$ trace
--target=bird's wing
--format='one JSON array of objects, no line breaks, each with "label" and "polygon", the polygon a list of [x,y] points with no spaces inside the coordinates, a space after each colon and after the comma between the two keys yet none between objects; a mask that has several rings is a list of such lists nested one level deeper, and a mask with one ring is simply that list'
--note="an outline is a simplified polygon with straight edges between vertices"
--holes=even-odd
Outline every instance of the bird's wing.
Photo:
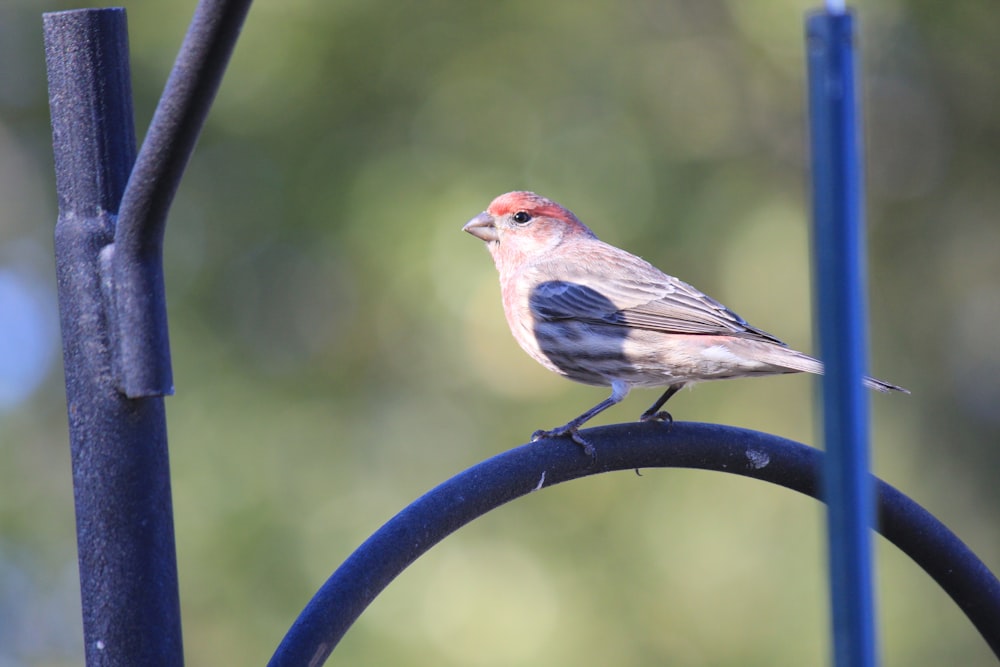
[{"label": "bird's wing", "polygon": [[750,325],[741,317],[717,301],[684,282],[662,273],[643,260],[620,250],[613,267],[606,262],[583,262],[579,264],[541,267],[529,298],[531,307],[536,316],[548,320],[571,319],[631,327],[671,334],[727,335],[751,338],[784,345],[779,339]]},{"label": "bird's wing", "polygon": [[749,324],[741,317],[719,302],[681,281],[675,281],[672,291],[663,294],[657,299],[631,307],[622,308],[614,316],[623,325],[668,333],[677,333],[725,335],[762,339],[768,342],[784,345],[779,339]]}]

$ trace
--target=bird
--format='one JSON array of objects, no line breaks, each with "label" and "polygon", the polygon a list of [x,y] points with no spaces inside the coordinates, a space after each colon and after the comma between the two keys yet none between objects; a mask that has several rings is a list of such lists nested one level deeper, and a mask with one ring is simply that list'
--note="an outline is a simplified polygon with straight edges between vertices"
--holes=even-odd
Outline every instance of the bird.
[{"label": "bird", "polygon": [[[578,432],[581,426],[600,413],[624,400],[634,387],[666,389],[638,421],[672,422],[672,416],[661,408],[681,388],[705,381],[801,372],[823,374],[823,362],[789,347],[776,337],[752,325],[718,301],[627,251],[604,242],[569,209],[531,191],[512,191],[496,197],[485,210],[466,223],[462,230],[484,241],[498,271],[504,313],[514,339],[529,356],[544,367],[571,380],[588,385],[610,387],[611,395],[562,426],[533,432],[531,440],[568,436],[593,457],[593,446]],[[873,377],[863,377],[864,386],[883,392],[909,390]]]}]

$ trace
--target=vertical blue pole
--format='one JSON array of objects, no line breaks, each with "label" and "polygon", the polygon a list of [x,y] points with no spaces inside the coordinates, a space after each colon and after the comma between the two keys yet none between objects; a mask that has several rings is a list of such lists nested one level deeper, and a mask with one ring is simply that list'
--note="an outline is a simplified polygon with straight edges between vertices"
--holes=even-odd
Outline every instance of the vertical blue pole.
[{"label": "vertical blue pole", "polygon": [[851,13],[835,10],[811,13],[806,20],[808,54],[813,193],[814,237],[820,351],[827,368],[822,382],[824,439],[827,453],[823,492],[828,506],[828,549],[832,611],[834,663],[837,667],[873,667],[877,664],[872,579],[873,493],[869,470],[867,397],[862,382],[866,360],[862,166],[860,142],[861,136],[855,78],[854,21]]},{"label": "vertical blue pole", "polygon": [[116,389],[113,378],[113,358],[102,259],[113,239],[119,206],[135,156],[135,147],[126,19],[124,8],[105,8],[48,13],[43,16],[59,214],[55,227],[55,250],[77,532],[85,656],[87,667],[110,666],[179,667],[184,664],[164,399],[160,396],[130,399]]}]

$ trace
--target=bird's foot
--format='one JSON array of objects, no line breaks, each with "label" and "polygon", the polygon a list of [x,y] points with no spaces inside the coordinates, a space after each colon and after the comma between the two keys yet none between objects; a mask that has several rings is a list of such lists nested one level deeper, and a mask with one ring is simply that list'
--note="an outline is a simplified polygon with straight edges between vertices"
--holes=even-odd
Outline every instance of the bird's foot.
[{"label": "bird's foot", "polygon": [[590,443],[580,434],[577,426],[570,424],[569,424],[549,430],[538,430],[533,433],[531,437],[532,442],[545,438],[555,438],[569,435],[574,442],[583,449],[584,453],[588,455],[591,459],[596,459],[596,451],[591,443]]},{"label": "bird's foot", "polygon": [[640,416],[639,421],[642,422],[648,422],[652,421],[659,422],[665,422],[669,425],[672,425],[673,421],[672,415],[666,411],[655,412],[647,411]]}]

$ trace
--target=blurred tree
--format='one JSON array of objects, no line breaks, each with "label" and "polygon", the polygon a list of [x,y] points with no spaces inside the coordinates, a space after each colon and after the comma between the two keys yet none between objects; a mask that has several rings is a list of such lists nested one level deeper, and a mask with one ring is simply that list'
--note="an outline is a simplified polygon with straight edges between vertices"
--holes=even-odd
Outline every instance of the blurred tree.
[{"label": "blurred tree", "polygon": [[[483,248],[459,229],[499,192],[534,189],[569,206],[607,240],[646,256],[799,348],[811,347],[802,36],[802,13],[815,4],[797,0],[466,3],[446,0],[420,3],[257,0],[176,203],[167,232],[167,281],[177,392],[168,402],[185,636],[190,664],[262,664],[313,590],[364,537],[418,494],[449,475],[595,403],[600,392],[551,377],[520,352],[502,320],[494,270]],[[589,479],[527,498],[463,530],[416,564],[365,614],[335,655],[342,661],[403,664],[814,664],[828,656],[819,506],[759,483],[686,470]],[[993,333],[1000,324],[1000,166],[993,157],[1000,145],[997,14],[989,4],[878,0],[860,7],[868,143],[872,371],[913,390],[913,397],[873,396],[875,471],[939,515],[995,569],[1000,568],[1000,495],[991,475],[1000,463],[1000,352]],[[55,316],[51,237],[55,216],[40,12],[91,5],[85,2],[10,0],[0,8],[0,492],[0,663],[77,665],[80,655],[71,490]],[[934,584],[899,554],[880,548],[878,568],[882,643],[886,665],[994,664],[986,645]],[[812,442],[814,431],[808,377],[707,385],[674,400],[677,418],[726,422]],[[129,12],[138,129],[145,128],[196,3],[124,2]],[[632,420],[653,398],[641,396],[601,417],[606,421]]]}]

